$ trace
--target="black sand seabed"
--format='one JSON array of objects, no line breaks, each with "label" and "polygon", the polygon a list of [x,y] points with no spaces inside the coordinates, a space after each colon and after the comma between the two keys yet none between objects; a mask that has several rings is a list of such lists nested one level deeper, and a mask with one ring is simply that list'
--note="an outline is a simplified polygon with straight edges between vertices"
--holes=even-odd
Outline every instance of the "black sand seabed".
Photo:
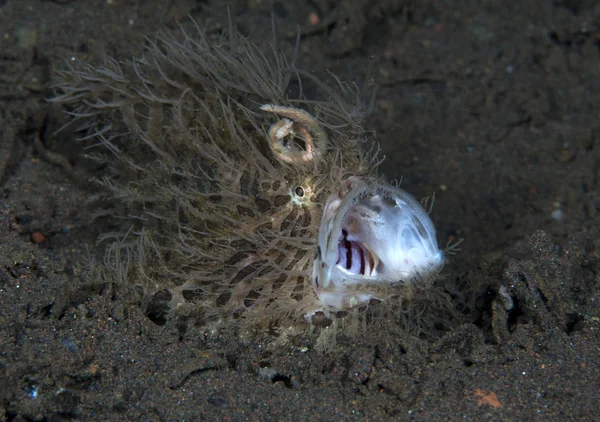
[{"label": "black sand seabed", "polygon": [[303,348],[274,352],[265,350],[263,338],[248,340],[190,330],[181,339],[175,327],[155,324],[140,311],[136,292],[108,285],[92,286],[81,281],[80,257],[97,252],[94,240],[101,228],[89,224],[80,210],[92,191],[85,179],[80,147],[68,134],[52,135],[62,118],[58,109],[46,103],[53,74],[72,56],[85,60],[110,55],[122,59],[140,52],[145,38],[161,28],[190,25],[189,16],[204,25],[227,26],[226,2],[170,1],[28,1],[0,0],[0,189],[0,418],[10,421],[57,420],[598,420],[600,412],[600,230],[598,226],[600,201],[600,5],[595,1],[462,2],[340,1],[289,2],[285,1],[230,1],[232,16],[240,31],[267,49],[272,37],[272,15],[282,49],[291,51],[298,25],[303,35],[300,64],[320,75],[330,70],[344,80],[364,80],[373,57],[379,89],[376,106],[368,122],[387,157],[381,169],[390,178],[403,178],[403,187],[418,197],[437,192],[433,218],[441,239],[464,238],[461,251],[450,260],[445,271],[448,285],[468,286],[470,308],[462,310],[466,321],[434,340],[414,339],[391,325],[355,338],[340,340],[338,353],[324,356]]}]

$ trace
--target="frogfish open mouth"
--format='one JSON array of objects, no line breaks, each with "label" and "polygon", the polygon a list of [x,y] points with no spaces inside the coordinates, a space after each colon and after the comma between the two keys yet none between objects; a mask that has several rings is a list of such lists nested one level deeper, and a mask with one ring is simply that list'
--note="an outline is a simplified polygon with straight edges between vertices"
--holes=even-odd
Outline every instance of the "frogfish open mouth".
[{"label": "frogfish open mouth", "polygon": [[437,275],[443,263],[443,254],[438,248],[435,229],[426,211],[411,195],[378,179],[351,177],[341,184],[340,190],[327,199],[318,236],[318,246],[313,268],[313,286],[318,298],[324,305],[338,309],[351,308],[374,299],[383,300],[395,290],[416,282],[429,280]]},{"label": "frogfish open mouth", "polygon": [[[416,287],[426,289],[440,272],[444,261],[429,214],[411,195],[382,178],[376,170],[381,160],[361,125],[373,102],[363,101],[363,91],[332,76],[332,83],[325,83],[290,60],[277,50],[276,43],[267,55],[234,31],[214,35],[198,29],[176,35],[162,33],[149,43],[141,56],[122,61],[106,58],[100,66],[75,62],[59,76],[53,101],[62,105],[71,117],[67,126],[80,133],[93,158],[101,162],[95,177],[101,183],[100,193],[94,197],[95,217],[109,227],[100,239],[107,248],[97,276],[141,287],[145,312],[158,324],[172,319],[206,325],[228,324],[246,330],[312,330],[317,319],[321,327],[344,326],[344,318],[369,316],[410,299]],[[312,84],[320,98],[306,98],[302,88]]]}]

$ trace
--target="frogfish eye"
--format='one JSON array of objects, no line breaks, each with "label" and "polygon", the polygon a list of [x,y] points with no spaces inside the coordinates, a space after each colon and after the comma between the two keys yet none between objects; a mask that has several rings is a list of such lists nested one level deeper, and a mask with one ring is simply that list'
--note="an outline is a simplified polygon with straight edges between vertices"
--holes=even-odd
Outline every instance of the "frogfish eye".
[{"label": "frogfish eye", "polygon": [[372,299],[382,300],[403,286],[421,281],[435,278],[443,266],[443,253],[438,247],[435,228],[428,214],[418,201],[401,189],[373,179],[353,177],[346,180],[337,192],[329,197],[325,206],[319,231],[318,242],[321,253],[316,255],[313,265],[313,288],[322,304],[332,309],[347,309],[367,303]]},{"label": "frogfish eye", "polygon": [[304,196],[304,191],[303,187],[299,186],[297,187],[296,187],[294,191],[297,196],[301,198]]}]

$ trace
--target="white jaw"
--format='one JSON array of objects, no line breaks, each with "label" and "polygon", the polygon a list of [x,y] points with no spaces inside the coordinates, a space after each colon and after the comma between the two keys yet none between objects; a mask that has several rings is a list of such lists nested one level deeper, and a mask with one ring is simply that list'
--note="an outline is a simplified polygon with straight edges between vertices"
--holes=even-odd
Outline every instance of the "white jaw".
[{"label": "white jaw", "polygon": [[412,196],[400,189],[374,180],[350,177],[336,194],[330,196],[325,206],[319,232],[319,245],[313,265],[313,287],[321,303],[328,307],[341,310],[367,303],[372,299],[383,300],[390,292],[390,288],[413,283],[425,279],[431,279],[440,271],[444,260],[442,251],[438,248],[435,229],[426,211]]}]

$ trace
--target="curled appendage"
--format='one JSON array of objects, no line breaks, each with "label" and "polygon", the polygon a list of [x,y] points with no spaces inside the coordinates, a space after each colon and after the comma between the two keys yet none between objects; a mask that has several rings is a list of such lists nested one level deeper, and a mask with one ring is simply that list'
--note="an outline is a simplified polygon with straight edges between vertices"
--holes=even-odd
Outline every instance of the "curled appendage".
[{"label": "curled appendage", "polygon": [[293,164],[302,164],[313,160],[321,155],[325,149],[328,142],[328,138],[326,133],[322,127],[311,114],[303,110],[291,107],[280,106],[269,104],[261,105],[261,110],[277,114],[284,117],[269,128],[269,146],[275,157],[283,162]]},{"label": "curled appendage", "polygon": [[293,164],[298,164],[305,163],[314,159],[315,155],[313,138],[305,127],[286,118],[283,118],[271,126],[269,132],[269,143],[271,150],[276,157],[282,161]]},{"label": "curled appendage", "polygon": [[423,280],[431,280],[440,272],[444,259],[443,253],[438,247],[435,229],[426,210],[412,196],[400,189],[377,180],[351,177],[328,200],[325,206],[319,231],[318,248],[313,265],[313,287],[321,303],[327,307],[335,309],[347,309],[367,303],[372,299],[382,300],[397,288]]}]

